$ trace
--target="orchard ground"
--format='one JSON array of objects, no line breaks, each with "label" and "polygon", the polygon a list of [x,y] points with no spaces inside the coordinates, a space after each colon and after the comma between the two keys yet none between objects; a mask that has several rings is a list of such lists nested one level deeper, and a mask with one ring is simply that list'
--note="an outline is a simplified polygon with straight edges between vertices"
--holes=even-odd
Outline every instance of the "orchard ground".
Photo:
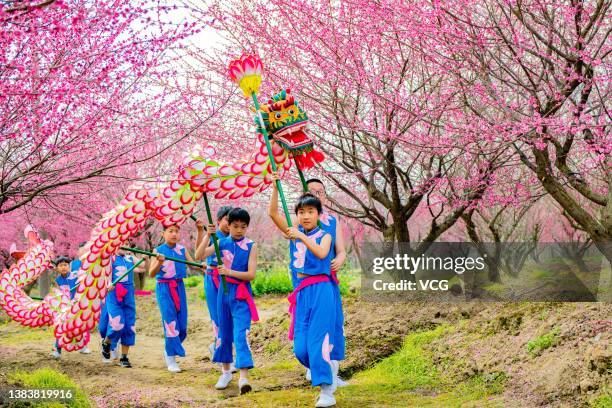
[{"label": "orchard ground", "polygon": [[[375,406],[453,406],[492,407],[523,406],[609,406],[611,357],[610,344],[612,306],[608,303],[469,303],[459,304],[429,303],[371,303],[354,294],[345,297],[347,348],[347,360],[342,363],[341,374],[351,386],[337,390],[338,407]],[[257,298],[261,321],[253,325],[251,340],[256,366],[252,373],[253,392],[240,397],[235,381],[225,391],[216,391],[213,386],[219,373],[217,366],[211,363],[208,348],[212,337],[201,284],[188,288],[189,308],[189,331],[185,346],[188,355],[180,361],[183,373],[171,374],[165,368],[163,357],[163,341],[159,313],[154,296],[138,297],[137,344],[129,353],[134,368],[127,369],[100,361],[98,332],[92,334],[91,355],[64,352],[60,361],[49,356],[53,341],[51,329],[28,329],[5,319],[0,327],[0,386],[36,384],[36,370],[48,368],[64,374],[81,389],[92,407],[199,406],[214,407],[271,406],[312,407],[317,393],[304,379],[304,370],[292,356],[291,345],[286,338],[288,320],[286,298],[280,295],[264,295]]]}]

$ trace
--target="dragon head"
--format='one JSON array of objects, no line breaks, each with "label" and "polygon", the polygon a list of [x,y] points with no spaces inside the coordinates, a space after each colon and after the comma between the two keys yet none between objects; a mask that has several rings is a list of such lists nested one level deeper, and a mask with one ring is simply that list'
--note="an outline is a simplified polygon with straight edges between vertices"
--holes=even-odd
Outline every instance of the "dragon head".
[{"label": "dragon head", "polygon": [[[294,157],[298,166],[302,169],[307,169],[324,160],[323,154],[315,150],[313,141],[308,136],[305,131],[309,121],[308,117],[305,111],[300,107],[288,88],[274,95],[265,103],[260,106],[260,110],[264,125],[269,136]],[[255,120],[257,126],[258,132],[263,133],[256,115]]]}]

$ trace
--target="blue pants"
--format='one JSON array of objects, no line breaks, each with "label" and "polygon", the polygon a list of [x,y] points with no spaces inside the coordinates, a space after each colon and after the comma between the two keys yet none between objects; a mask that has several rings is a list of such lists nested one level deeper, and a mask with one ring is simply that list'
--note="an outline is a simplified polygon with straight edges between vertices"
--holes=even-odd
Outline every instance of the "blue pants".
[{"label": "blue pants", "polygon": [[334,294],[334,282],[322,282],[305,287],[297,293],[295,312],[294,341],[294,353],[300,363],[311,370],[312,386],[318,386],[324,384],[332,384],[331,350],[336,322],[336,300]]},{"label": "blue pants", "polygon": [[108,313],[106,305],[106,299],[102,300],[102,305],[100,313],[100,319],[98,325],[98,330],[100,335],[103,341],[106,336],[108,325]]},{"label": "blue pants", "polygon": [[345,347],[344,324],[344,316],[343,311],[342,302],[339,285],[333,284],[333,289],[336,305],[336,315],[333,342],[332,341],[333,347],[330,356],[332,360],[345,360]]},{"label": "blue pants", "polygon": [[108,313],[108,321],[106,335],[111,341],[111,349],[115,349],[119,340],[121,340],[121,344],[127,346],[133,346],[135,343],[135,332],[136,308],[134,286],[129,284],[123,284],[128,291],[121,302],[118,301],[115,290],[108,292],[106,299],[105,306]]},{"label": "blue pants", "polygon": [[[219,327],[219,336],[215,345],[215,352],[213,358],[213,362],[218,363],[230,363],[234,361],[232,351],[232,343],[236,351],[235,367],[239,369],[244,368],[253,368],[254,365],[248,339],[248,335],[251,324],[251,316],[249,307],[246,301],[236,299],[236,292],[238,285],[227,282],[228,293],[225,294],[222,288],[218,291],[217,302],[217,308]],[[249,292],[251,292],[250,285],[249,286]]]},{"label": "blue pants", "polygon": [[162,325],[164,330],[165,342],[165,351],[168,356],[185,356],[185,351],[182,344],[187,335],[187,303],[184,282],[180,278],[177,282],[178,286],[176,289],[179,296],[180,310],[177,312],[171,293],[170,284],[157,282],[156,289],[156,296],[162,319]]},{"label": "blue pants", "polygon": [[219,329],[217,309],[217,302],[218,290],[214,283],[213,279],[211,275],[206,274],[204,280],[204,288],[207,306],[213,328],[213,334],[216,342],[218,339],[218,333]]}]

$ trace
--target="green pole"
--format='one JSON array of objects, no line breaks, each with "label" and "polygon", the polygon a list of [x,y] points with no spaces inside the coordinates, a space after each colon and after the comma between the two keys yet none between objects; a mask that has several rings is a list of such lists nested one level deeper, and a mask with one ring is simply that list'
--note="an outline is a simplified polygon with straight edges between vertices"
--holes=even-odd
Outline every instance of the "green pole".
[{"label": "green pole", "polygon": [[[216,234],[211,234],[211,240],[212,238],[218,265],[223,264],[221,255]],[[204,192],[203,195],[205,207],[209,224],[213,224],[213,220],[206,192]],[[225,277],[224,275],[221,275],[221,279],[224,293],[227,293],[227,289]]]},{"label": "green pole", "polygon": [[[168,256],[164,256],[166,260],[168,260],[181,263],[192,266],[199,267],[203,267],[203,264],[186,260],[176,258]],[[158,256],[156,254],[148,251],[142,250],[138,248],[120,247],[122,249],[128,251],[154,257]]]},{"label": "green pole", "polygon": [[[265,141],[272,170],[277,173],[277,167],[272,152],[271,144],[261,115],[260,106],[255,91],[251,95],[253,100],[258,117],[259,122],[264,140]],[[293,227],[290,215],[285,198],[280,180],[276,180],[276,184],[282,204],[287,223],[289,227]]]}]

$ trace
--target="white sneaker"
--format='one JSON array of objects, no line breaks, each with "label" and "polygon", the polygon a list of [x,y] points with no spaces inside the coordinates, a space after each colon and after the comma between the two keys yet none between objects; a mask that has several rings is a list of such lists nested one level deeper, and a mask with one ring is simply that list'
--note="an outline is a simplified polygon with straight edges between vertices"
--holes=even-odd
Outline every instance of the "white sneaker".
[{"label": "white sneaker", "polygon": [[236,373],[240,370],[235,367],[235,363],[231,362],[233,363],[230,363],[230,371],[233,375],[233,373]]},{"label": "white sneaker", "polygon": [[337,377],[337,387],[345,387],[351,385],[346,381],[344,380],[339,377]]},{"label": "white sneaker", "polygon": [[232,375],[231,372],[222,372],[216,384],[215,383],[215,388],[219,390],[227,388],[232,379]]},{"label": "white sneaker", "polygon": [[175,373],[181,372],[181,370],[176,361],[176,360],[175,356],[169,356],[165,355],[165,360],[167,365],[168,371]]},{"label": "white sneaker", "polygon": [[242,376],[239,380],[239,390],[241,395],[249,392],[253,389],[252,388],[247,378],[242,378]]},{"label": "white sneaker", "polygon": [[310,369],[307,369],[305,375],[305,377],[307,381],[311,381],[311,373]]},{"label": "white sneaker", "polygon": [[110,360],[115,360],[119,358],[119,356],[117,350],[115,349],[116,350],[111,350],[111,355]]},{"label": "white sneaker", "polygon": [[51,356],[56,359],[62,358],[61,357],[61,353],[59,352],[55,349],[51,352]]},{"label": "white sneaker", "polygon": [[78,353],[85,354],[91,354],[91,353],[90,349],[86,346],[84,347],[78,351],[80,352]]},{"label": "white sneaker", "polygon": [[338,378],[339,364],[337,360],[331,360],[332,374],[332,386],[331,384],[332,393],[336,391],[338,384]]},{"label": "white sneaker", "polygon": [[321,392],[315,406],[317,408],[330,407],[335,405],[336,401],[332,390],[332,386],[327,384],[321,385]]}]

